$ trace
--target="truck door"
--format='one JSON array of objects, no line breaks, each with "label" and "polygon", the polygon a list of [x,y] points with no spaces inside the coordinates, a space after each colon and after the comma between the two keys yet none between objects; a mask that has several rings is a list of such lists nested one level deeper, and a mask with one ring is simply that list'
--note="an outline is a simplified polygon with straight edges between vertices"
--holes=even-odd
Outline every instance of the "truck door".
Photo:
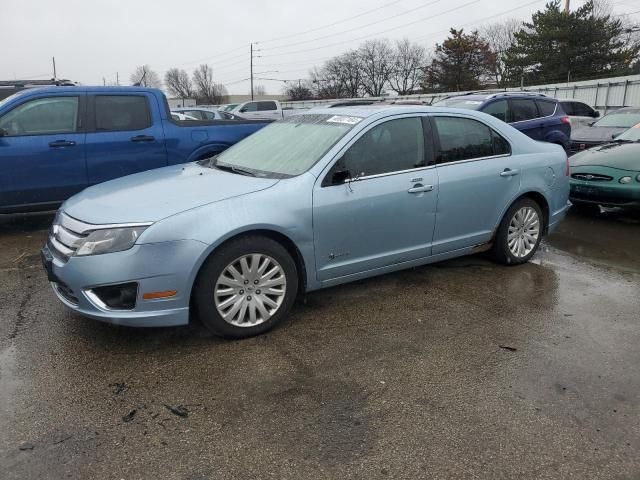
[{"label": "truck door", "polygon": [[44,210],[55,206],[87,186],[87,179],[85,163],[85,135],[82,124],[85,101],[85,93],[76,90],[61,93],[30,96],[24,101],[0,116],[0,159],[0,212],[18,211],[28,205],[30,210]]},{"label": "truck door", "polygon": [[89,185],[135,173],[165,166],[168,164],[164,138],[164,133],[157,103],[154,97],[138,92],[113,94],[109,92],[92,94],[88,98],[88,111],[89,123],[86,141],[87,169]]}]

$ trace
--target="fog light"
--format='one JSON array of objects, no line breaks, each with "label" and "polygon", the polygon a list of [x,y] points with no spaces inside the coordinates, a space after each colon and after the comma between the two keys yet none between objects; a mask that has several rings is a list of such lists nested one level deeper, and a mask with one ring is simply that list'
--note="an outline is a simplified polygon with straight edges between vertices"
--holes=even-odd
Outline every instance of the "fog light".
[{"label": "fog light", "polygon": [[101,308],[116,310],[132,310],[136,305],[138,287],[138,283],[134,282],[129,283],[97,287],[87,291],[87,296]]},{"label": "fog light", "polygon": [[623,184],[627,184],[631,182],[632,178],[628,176],[627,176],[620,178],[619,183]]},{"label": "fog light", "polygon": [[636,176],[636,181],[640,182],[640,174]]}]

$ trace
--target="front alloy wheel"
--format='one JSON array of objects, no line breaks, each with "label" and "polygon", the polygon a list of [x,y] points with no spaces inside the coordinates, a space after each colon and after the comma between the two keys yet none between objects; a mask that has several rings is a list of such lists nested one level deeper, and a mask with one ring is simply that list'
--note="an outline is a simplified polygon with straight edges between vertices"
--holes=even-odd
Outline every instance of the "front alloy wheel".
[{"label": "front alloy wheel", "polygon": [[242,338],[260,334],[272,328],[287,316],[296,298],[298,286],[298,273],[295,261],[284,246],[273,239],[258,235],[248,235],[230,241],[220,247],[213,252],[203,266],[194,287],[193,298],[194,306],[200,320],[215,335],[231,338]]},{"label": "front alloy wheel", "polygon": [[258,325],[267,321],[276,313],[281,306],[285,297],[287,285],[286,277],[280,264],[270,256],[256,253],[242,256],[229,263],[218,278],[215,289],[215,304],[219,314],[229,324],[239,327],[249,327]]}]

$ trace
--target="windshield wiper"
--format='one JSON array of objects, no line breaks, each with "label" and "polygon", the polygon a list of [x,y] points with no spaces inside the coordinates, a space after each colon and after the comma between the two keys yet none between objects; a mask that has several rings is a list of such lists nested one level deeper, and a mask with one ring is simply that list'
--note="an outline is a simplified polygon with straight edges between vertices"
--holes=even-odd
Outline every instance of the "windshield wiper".
[{"label": "windshield wiper", "polygon": [[215,162],[214,166],[219,169],[224,171],[228,171],[234,173],[249,176],[256,177],[257,175],[253,172],[249,170],[234,166],[224,164],[216,163]]}]

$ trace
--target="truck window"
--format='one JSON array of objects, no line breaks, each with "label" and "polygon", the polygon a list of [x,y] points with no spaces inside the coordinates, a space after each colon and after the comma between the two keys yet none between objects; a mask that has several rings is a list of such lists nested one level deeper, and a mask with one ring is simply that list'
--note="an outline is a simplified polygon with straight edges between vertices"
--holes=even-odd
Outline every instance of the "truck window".
[{"label": "truck window", "polygon": [[20,105],[9,112],[0,119],[0,128],[6,130],[10,136],[51,134],[56,133],[68,133],[77,131],[78,117],[78,97],[65,96],[59,97],[38,98]]},{"label": "truck window", "polygon": [[241,108],[241,112],[256,112],[258,109],[258,102],[249,102]]},{"label": "truck window", "polygon": [[97,95],[95,98],[95,125],[97,131],[121,131],[140,130],[151,126],[151,117],[146,97],[137,95]]},{"label": "truck window", "polygon": [[277,110],[276,102],[272,101],[261,101],[256,103],[258,103],[258,111],[270,111]]}]

